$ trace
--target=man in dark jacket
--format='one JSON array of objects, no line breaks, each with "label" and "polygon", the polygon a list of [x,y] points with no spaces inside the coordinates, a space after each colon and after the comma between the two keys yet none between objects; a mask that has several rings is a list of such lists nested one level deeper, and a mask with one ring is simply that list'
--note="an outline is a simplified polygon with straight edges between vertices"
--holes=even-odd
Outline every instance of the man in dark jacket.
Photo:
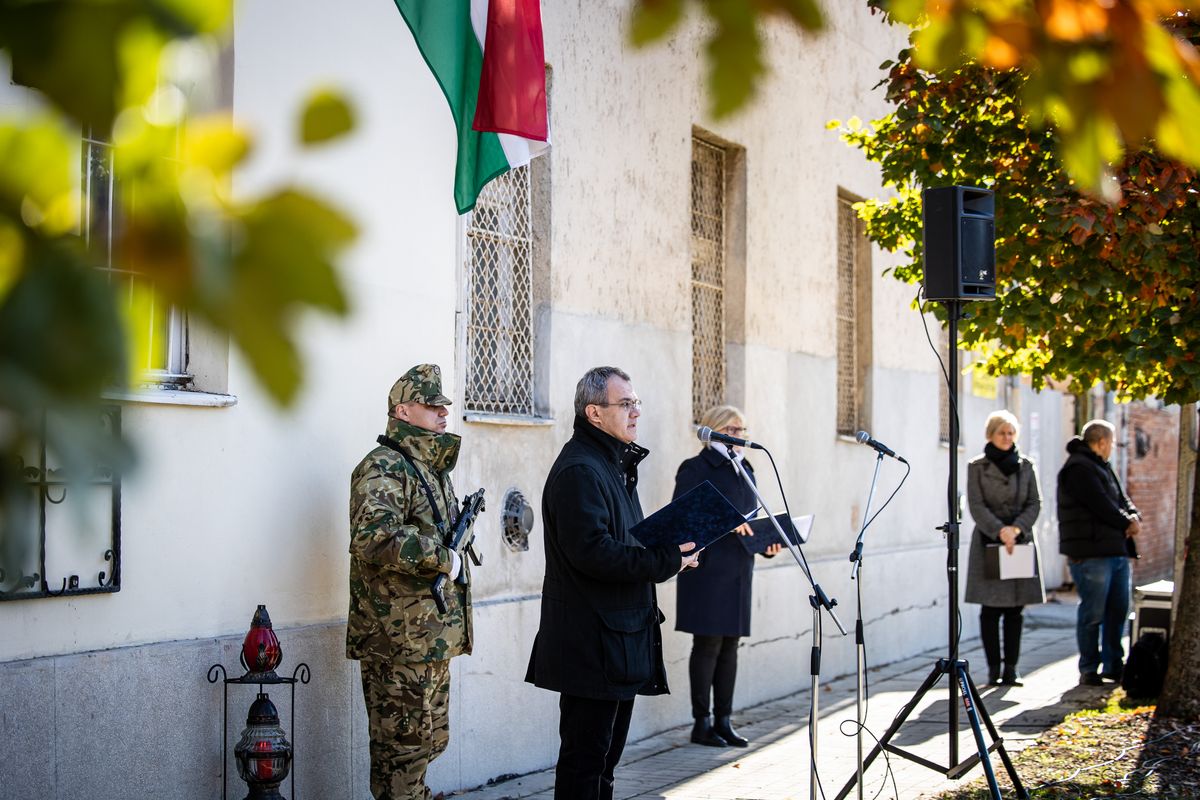
[{"label": "man in dark jacket", "polygon": [[574,433],[559,455],[546,481],[542,503],[546,567],[539,626],[525,681],[560,694],[560,751],[556,769],[555,800],[611,800],[615,768],[623,750],[636,695],[664,694],[668,691],[662,654],[661,613],[657,606],[654,585],[697,563],[693,544],[643,548],[627,531],[644,517],[637,494],[637,466],[649,453],[635,443],[641,404],[626,373],[613,366],[589,369],[576,387]]},{"label": "man in dark jacket", "polygon": [[1085,685],[1102,685],[1104,678],[1120,682],[1122,673],[1124,653],[1121,642],[1129,609],[1131,572],[1127,557],[1136,552],[1132,538],[1140,532],[1139,513],[1125,494],[1109,463],[1114,443],[1114,427],[1104,420],[1093,420],[1084,426],[1081,436],[1073,438],[1067,445],[1068,459],[1058,473],[1057,503],[1061,553],[1068,557],[1069,568],[1080,598],[1076,629],[1079,657],[1080,682]]}]

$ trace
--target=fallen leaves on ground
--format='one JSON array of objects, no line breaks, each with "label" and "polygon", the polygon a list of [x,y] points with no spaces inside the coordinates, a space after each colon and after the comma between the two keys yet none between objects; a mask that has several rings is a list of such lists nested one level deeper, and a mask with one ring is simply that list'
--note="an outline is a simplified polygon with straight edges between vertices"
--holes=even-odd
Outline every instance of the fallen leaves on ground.
[{"label": "fallen leaves on ground", "polygon": [[[1014,757],[1015,770],[1033,800],[1095,800],[1114,798],[1169,800],[1195,800],[1200,797],[1200,723],[1155,717],[1152,706],[1126,711],[1114,710],[1084,712],[1064,720]],[[936,800],[983,800],[991,796],[985,778],[980,777],[962,787],[942,793]],[[1015,796],[1000,757],[993,752],[991,760],[1005,798]]]}]

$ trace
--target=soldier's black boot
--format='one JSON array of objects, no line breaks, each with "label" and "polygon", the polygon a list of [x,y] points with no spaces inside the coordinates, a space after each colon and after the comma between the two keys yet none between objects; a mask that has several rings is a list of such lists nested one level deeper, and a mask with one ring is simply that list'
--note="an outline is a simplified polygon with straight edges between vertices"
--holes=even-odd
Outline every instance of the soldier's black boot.
[{"label": "soldier's black boot", "polygon": [[730,745],[738,747],[748,747],[749,741],[745,738],[740,736],[733,728],[731,724],[730,716],[724,715],[715,717],[715,723],[712,730]]},{"label": "soldier's black boot", "polygon": [[700,718],[696,718],[691,735],[691,742],[703,745],[717,747],[726,747],[728,744],[724,738],[717,734],[712,725],[711,717],[707,716]]}]

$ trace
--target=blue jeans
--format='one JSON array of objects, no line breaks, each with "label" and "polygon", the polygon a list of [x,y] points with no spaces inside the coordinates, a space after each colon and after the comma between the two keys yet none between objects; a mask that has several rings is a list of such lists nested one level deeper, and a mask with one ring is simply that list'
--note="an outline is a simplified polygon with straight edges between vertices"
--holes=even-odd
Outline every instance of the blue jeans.
[{"label": "blue jeans", "polygon": [[1069,562],[1069,568],[1080,598],[1077,615],[1076,636],[1080,655],[1078,665],[1081,674],[1100,672],[1111,675],[1118,675],[1122,672],[1124,655],[1122,641],[1130,604],[1131,570],[1126,556],[1090,558]]}]

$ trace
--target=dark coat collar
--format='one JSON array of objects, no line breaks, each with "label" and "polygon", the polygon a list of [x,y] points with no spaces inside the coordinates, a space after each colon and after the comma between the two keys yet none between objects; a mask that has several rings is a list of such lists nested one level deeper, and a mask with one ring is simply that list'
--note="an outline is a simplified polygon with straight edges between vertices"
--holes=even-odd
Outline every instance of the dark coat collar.
[{"label": "dark coat collar", "polygon": [[[700,452],[700,456],[709,464],[716,468],[723,467],[728,467],[730,459],[713,448],[706,445]],[[742,467],[752,473],[755,471],[749,461],[743,458],[741,462]]]},{"label": "dark coat collar", "polygon": [[639,463],[649,455],[649,450],[633,442],[626,444],[603,431],[581,416],[575,415],[573,426],[574,432],[573,438],[599,452],[603,458],[625,472],[636,468]]},{"label": "dark coat collar", "polygon": [[1076,436],[1069,440],[1066,446],[1066,450],[1070,455],[1083,457],[1101,466],[1107,466],[1107,461],[1100,456],[1089,446],[1085,443],[1081,437]]}]

